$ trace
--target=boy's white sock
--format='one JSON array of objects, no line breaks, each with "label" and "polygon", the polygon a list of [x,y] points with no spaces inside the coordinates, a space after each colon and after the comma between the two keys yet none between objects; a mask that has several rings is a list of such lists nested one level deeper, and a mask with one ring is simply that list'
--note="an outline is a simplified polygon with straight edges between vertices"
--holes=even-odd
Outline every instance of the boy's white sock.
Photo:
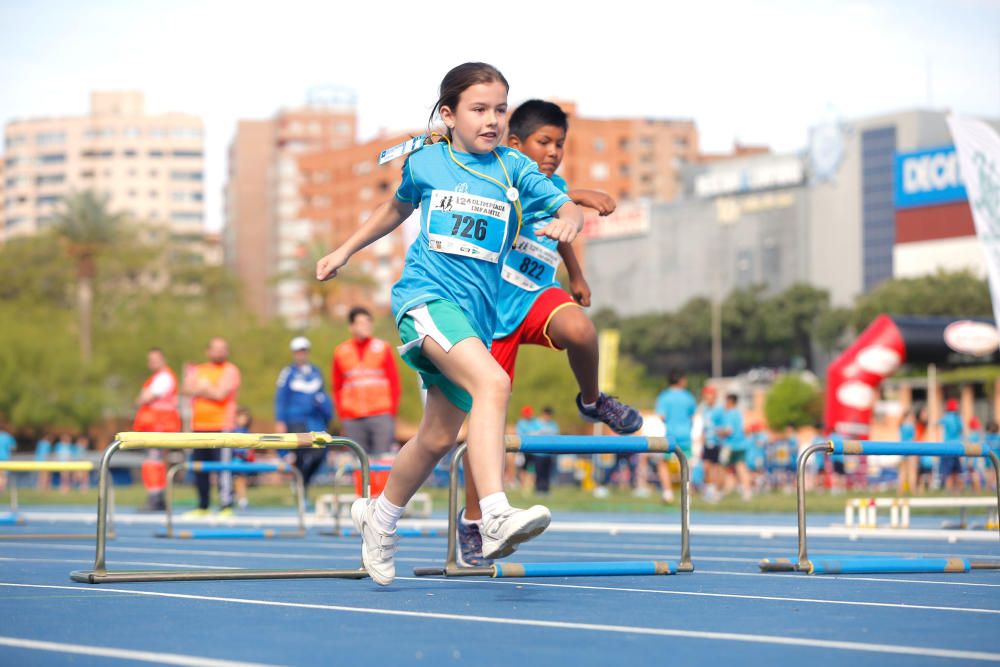
[{"label": "boy's white sock", "polygon": [[400,507],[387,500],[384,493],[375,499],[373,506],[372,517],[373,523],[380,532],[389,533],[395,532],[397,523],[404,511],[405,507]]},{"label": "boy's white sock", "polygon": [[463,510],[460,515],[460,521],[462,525],[481,525],[482,518],[478,519],[471,519],[467,518],[467,513]]},{"label": "boy's white sock", "polygon": [[501,491],[487,496],[480,500],[480,507],[484,518],[489,515],[497,515],[511,508],[511,506],[505,493]]}]

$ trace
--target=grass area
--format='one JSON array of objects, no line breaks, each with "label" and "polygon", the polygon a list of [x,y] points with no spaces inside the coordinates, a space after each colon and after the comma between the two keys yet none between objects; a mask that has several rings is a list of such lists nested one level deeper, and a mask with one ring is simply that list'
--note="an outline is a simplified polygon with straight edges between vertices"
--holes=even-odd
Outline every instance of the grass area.
[{"label": "grass area", "polygon": [[[509,491],[511,502],[518,507],[539,503],[545,504],[555,511],[604,512],[676,512],[679,507],[679,499],[670,505],[663,504],[656,495],[645,498],[634,497],[628,490],[611,489],[608,497],[600,499],[575,487],[557,485],[549,496],[540,496],[514,489]],[[733,493],[714,504],[705,502],[697,495],[692,496],[692,510],[707,512],[795,513],[796,509],[795,493],[768,492],[756,495],[749,501],[744,501]],[[72,491],[64,495],[58,490],[41,491],[31,488],[18,488],[19,503],[23,508],[35,505],[85,505],[96,506],[97,497],[96,487],[86,491]],[[852,492],[836,494],[814,492],[807,495],[807,507],[810,512],[825,513],[842,513],[847,499],[857,497],[894,497],[894,493],[878,493]],[[292,507],[292,499],[287,487],[282,485],[250,487],[248,495],[252,507]],[[115,487],[115,500],[118,505],[137,507],[143,505],[146,498],[145,489],[140,485]],[[175,502],[179,508],[194,506],[196,496],[193,486],[178,485],[175,490]],[[435,507],[440,509],[447,506],[447,490],[442,488],[427,488]],[[318,495],[330,492],[329,487],[317,487],[310,490],[310,499],[314,500]],[[925,512],[937,515],[953,513],[942,509],[936,509]],[[353,487],[343,486],[335,490],[341,493],[353,492]],[[7,504],[10,495],[0,492],[0,503]],[[927,494],[933,496],[948,496],[942,492]],[[912,514],[919,514],[919,510],[913,509]]]}]

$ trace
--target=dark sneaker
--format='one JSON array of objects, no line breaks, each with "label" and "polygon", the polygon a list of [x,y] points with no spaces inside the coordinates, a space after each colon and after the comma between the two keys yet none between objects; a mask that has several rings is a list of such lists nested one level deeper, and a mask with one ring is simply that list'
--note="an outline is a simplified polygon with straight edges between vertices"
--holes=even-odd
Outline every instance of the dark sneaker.
[{"label": "dark sneaker", "polygon": [[611,396],[601,393],[594,408],[588,409],[583,406],[581,396],[578,392],[576,399],[576,404],[581,417],[585,420],[592,423],[603,423],[616,433],[620,435],[633,434],[642,428],[643,420],[641,415],[636,409],[621,402]]},{"label": "dark sneaker", "polygon": [[483,538],[483,555],[492,558],[503,558],[515,552],[518,546],[543,532],[548,526],[551,520],[551,514],[545,506],[536,505],[526,509],[510,508],[497,515],[484,515],[481,528],[481,534]]},{"label": "dark sneaker", "polygon": [[463,567],[487,567],[493,564],[493,560],[484,558],[482,538],[479,529],[479,525],[475,523],[463,523],[464,509],[459,513],[458,522],[458,546],[457,560],[459,565]]}]

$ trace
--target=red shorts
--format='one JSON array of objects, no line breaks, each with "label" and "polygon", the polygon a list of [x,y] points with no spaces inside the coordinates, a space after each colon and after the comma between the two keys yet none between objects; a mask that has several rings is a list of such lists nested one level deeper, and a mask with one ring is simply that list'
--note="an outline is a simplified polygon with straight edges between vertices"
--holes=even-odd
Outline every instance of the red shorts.
[{"label": "red shorts", "polygon": [[519,346],[523,344],[532,344],[558,350],[559,348],[548,338],[547,329],[552,317],[564,307],[577,305],[570,295],[560,287],[551,287],[542,292],[536,299],[522,323],[508,336],[492,341],[491,354],[513,380],[517,354]]}]

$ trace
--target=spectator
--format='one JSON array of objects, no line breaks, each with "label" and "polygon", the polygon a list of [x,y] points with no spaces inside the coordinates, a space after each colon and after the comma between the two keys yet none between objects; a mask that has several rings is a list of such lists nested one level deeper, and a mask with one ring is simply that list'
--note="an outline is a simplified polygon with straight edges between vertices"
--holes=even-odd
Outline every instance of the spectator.
[{"label": "spectator", "polygon": [[[519,485],[524,489],[534,488],[534,481],[535,469],[532,455],[517,453],[513,463],[520,472]],[[521,416],[515,426],[516,432],[519,437],[534,435],[538,432],[538,421],[534,416],[533,406],[526,405],[521,408]]]},{"label": "spectator", "polygon": [[349,313],[348,320],[352,338],[338,345],[334,351],[331,374],[334,400],[344,436],[358,443],[371,455],[385,454],[393,450],[395,442],[395,419],[399,406],[400,384],[393,350],[386,342],[373,337],[373,318],[364,307],[353,307]]},{"label": "spectator", "polygon": [[720,495],[720,489],[724,486],[725,472],[720,463],[722,441],[719,432],[723,425],[725,408],[717,404],[717,391],[715,387],[708,385],[702,390],[702,402],[698,409],[701,415],[703,433],[702,466],[705,480],[703,495],[707,502],[718,502]]},{"label": "spectator", "polygon": [[[73,460],[75,451],[73,440],[69,434],[63,433],[59,438],[54,448],[54,456],[55,460],[62,462]],[[60,490],[61,494],[66,494],[70,491],[71,478],[71,474],[67,472],[59,472]]]},{"label": "spectator", "polygon": [[[10,459],[13,452],[16,448],[16,442],[12,435],[8,432],[4,426],[0,425],[0,461],[6,461]],[[7,475],[5,471],[0,471],[0,491],[6,490],[7,482]]]},{"label": "spectator", "polygon": [[[898,480],[898,495],[903,495],[908,492],[916,493],[919,467],[919,456],[903,456],[899,465]],[[916,421],[912,412],[907,409],[902,416],[899,428],[899,442],[910,444],[916,442]]]},{"label": "spectator", "polygon": [[[73,460],[87,460],[91,444],[90,439],[86,434],[79,434],[75,440],[73,447]],[[72,477],[77,486],[80,491],[85,491],[89,490],[90,476],[90,471],[79,471],[72,473]]]},{"label": "spectator", "polygon": [[[692,458],[692,421],[697,408],[695,399],[687,387],[687,377],[683,370],[676,369],[670,371],[668,377],[669,387],[660,394],[656,401],[656,412],[665,423],[667,440],[681,449],[686,457]],[[672,454],[665,454],[657,463],[657,471],[661,484],[663,501],[667,503],[673,502],[672,484],[668,464]]]},{"label": "spectator", "polygon": [[[939,423],[942,440],[946,442],[961,442],[963,438],[963,426],[961,418],[958,413],[958,401],[954,399],[948,399],[945,406],[946,410]],[[962,466],[961,457],[955,456],[941,456],[939,460],[939,474],[947,491],[955,493],[962,489]]]},{"label": "spectator", "polygon": [[[537,494],[547,495],[550,490],[553,456],[545,454],[535,454],[530,456],[533,460],[535,473],[534,488]],[[558,435],[560,431],[558,423],[554,419],[554,409],[546,405],[542,410],[541,416],[536,420],[535,429],[535,435]]]},{"label": "spectator", "polygon": [[738,397],[734,394],[728,394],[725,400],[724,426],[719,431],[724,438],[724,442],[728,452],[727,465],[731,474],[734,474],[740,490],[741,496],[744,500],[749,500],[752,496],[749,470],[746,463],[747,449],[748,445],[744,431],[742,414],[738,407]]},{"label": "spectator", "polygon": [[[161,349],[154,347],[147,352],[147,366],[151,374],[146,380],[135,402],[137,408],[133,429],[140,432],[180,432],[181,422],[178,406],[178,385],[176,376],[168,365]],[[147,457],[142,466],[142,479],[147,492],[145,511],[161,511],[165,509],[164,494],[166,483],[166,467],[162,449],[147,449]]]},{"label": "spectator", "polygon": [[[311,345],[307,338],[299,336],[291,340],[290,347],[292,352],[293,362],[282,370],[277,381],[277,390],[275,398],[276,431],[281,432],[297,432],[326,431],[333,414],[333,406],[326,389],[321,371],[309,361]],[[292,454],[295,458],[295,464],[301,473],[306,492],[311,480],[324,462],[326,448],[295,450]]]},{"label": "spectator", "polygon": [[[256,473],[238,474],[233,477],[233,485],[237,506],[241,509],[246,509],[249,505],[247,490],[248,479],[254,477]],[[252,426],[252,415],[247,408],[241,406],[237,408],[233,433],[250,433]],[[232,449],[233,461],[252,463],[255,459],[255,449]]]},{"label": "spectator", "polygon": [[[231,431],[235,425],[237,398],[241,380],[239,369],[229,361],[228,343],[224,338],[216,337],[209,342],[207,350],[208,361],[192,368],[184,379],[184,393],[192,397],[192,430],[196,432],[222,432]],[[198,494],[198,508],[187,515],[193,516],[203,516],[208,514],[211,494],[211,473],[196,472],[195,477]],[[221,514],[226,515],[233,513],[232,473],[224,472],[218,474]],[[221,461],[228,464],[232,459],[232,450],[204,448],[192,450],[192,461]]]},{"label": "spectator", "polygon": [[[34,456],[35,461],[44,461],[48,460],[52,453],[52,440],[56,440],[54,436],[44,435],[37,441]],[[35,487],[40,491],[46,491],[50,489],[51,473],[45,471],[41,471],[36,474]]]}]

